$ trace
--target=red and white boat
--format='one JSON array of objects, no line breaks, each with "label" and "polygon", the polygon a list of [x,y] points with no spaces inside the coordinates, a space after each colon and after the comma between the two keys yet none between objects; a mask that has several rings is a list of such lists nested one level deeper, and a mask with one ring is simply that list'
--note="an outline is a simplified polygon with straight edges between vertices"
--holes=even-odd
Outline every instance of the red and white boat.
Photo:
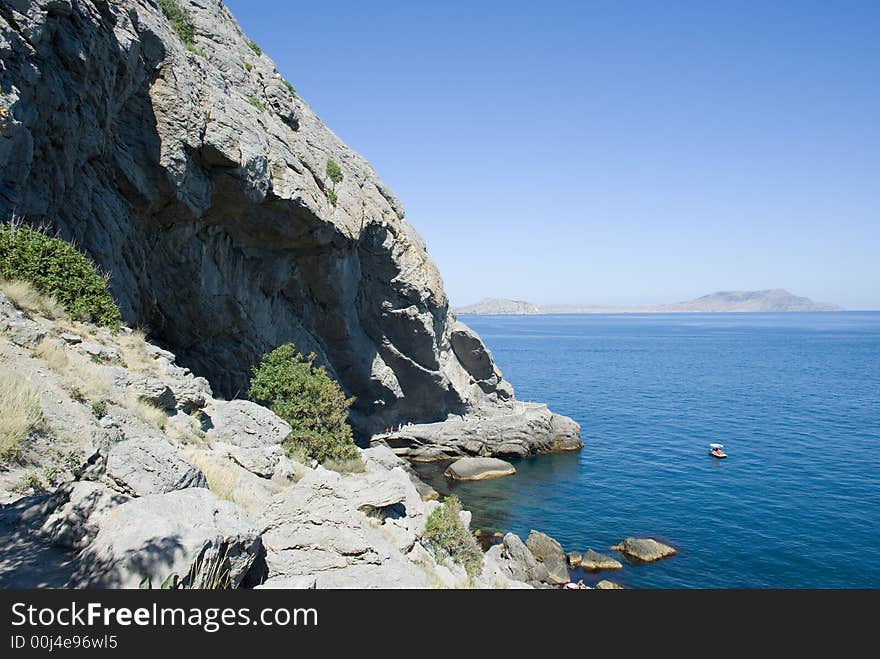
[{"label": "red and white boat", "polygon": [[713,443],[709,445],[710,450],[709,453],[714,457],[720,459],[726,458],[727,454],[723,451],[724,445],[717,443]]}]

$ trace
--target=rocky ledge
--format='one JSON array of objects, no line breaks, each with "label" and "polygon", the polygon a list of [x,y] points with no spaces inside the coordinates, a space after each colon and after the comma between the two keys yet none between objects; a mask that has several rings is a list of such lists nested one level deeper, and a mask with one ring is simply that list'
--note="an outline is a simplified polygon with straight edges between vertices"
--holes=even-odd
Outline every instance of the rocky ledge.
[{"label": "rocky ledge", "polygon": [[417,462],[431,462],[466,456],[516,457],[522,458],[541,453],[577,450],[583,447],[579,425],[571,419],[551,412],[546,405],[516,401],[508,405],[482,409],[467,415],[450,417],[446,421],[426,424],[408,424],[393,431],[376,435],[371,440],[372,445],[387,445],[398,455]]}]

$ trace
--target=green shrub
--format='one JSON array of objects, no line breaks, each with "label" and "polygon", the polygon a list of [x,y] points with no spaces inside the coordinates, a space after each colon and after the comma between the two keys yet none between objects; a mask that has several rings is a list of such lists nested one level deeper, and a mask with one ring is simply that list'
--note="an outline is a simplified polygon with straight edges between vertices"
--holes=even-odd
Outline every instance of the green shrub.
[{"label": "green shrub", "polygon": [[334,160],[331,159],[327,161],[326,170],[328,177],[335,183],[340,183],[343,179],[343,175],[342,171],[340,167]]},{"label": "green shrub", "polygon": [[97,323],[115,330],[119,328],[121,321],[121,314],[107,288],[107,282],[92,261],[79,251],[72,244],[21,224],[12,222],[0,224],[0,279],[27,281],[40,292],[57,300],[73,318]]},{"label": "green shrub", "polygon": [[106,401],[100,400],[102,401],[97,401],[92,404],[92,412],[96,419],[100,420],[104,418],[108,412],[108,406]]},{"label": "green shrub", "polygon": [[254,96],[248,97],[248,102],[254,107],[263,113],[266,109],[264,105],[258,98]]},{"label": "green shrub", "polygon": [[339,384],[330,377],[323,366],[314,366],[315,355],[304,356],[296,351],[293,343],[287,343],[265,355],[260,365],[254,368],[249,393],[251,399],[266,406],[291,425],[292,431],[284,443],[289,456],[303,451],[320,462],[329,460],[342,461],[360,457],[353,440],[352,430],[347,421],[349,409],[355,398],[347,398]]},{"label": "green shrub", "polygon": [[256,55],[260,56],[262,53],[260,46],[254,41],[250,39],[246,39],[247,44],[253,51]]},{"label": "green shrub", "polygon": [[324,191],[326,195],[331,204],[336,208],[338,200],[338,195],[333,189],[328,189]]},{"label": "green shrub", "polygon": [[251,72],[253,68],[253,65],[249,62],[245,61],[244,60],[243,65],[247,72]]},{"label": "green shrub", "polygon": [[479,546],[473,536],[465,527],[460,519],[461,503],[455,495],[449,497],[429,515],[423,536],[434,549],[435,556],[439,558],[442,550],[448,553],[454,561],[462,565],[465,569],[469,577],[473,578],[481,569],[483,561],[483,556]]},{"label": "green shrub", "polygon": [[195,29],[188,11],[184,8],[175,0],[159,0],[159,5],[162,11],[172,28],[187,48],[189,50],[197,55],[204,56],[203,52],[195,46]]},{"label": "green shrub", "polygon": [[287,87],[291,94],[295,96],[296,92],[294,87],[290,82],[285,79],[282,79],[283,84]]}]

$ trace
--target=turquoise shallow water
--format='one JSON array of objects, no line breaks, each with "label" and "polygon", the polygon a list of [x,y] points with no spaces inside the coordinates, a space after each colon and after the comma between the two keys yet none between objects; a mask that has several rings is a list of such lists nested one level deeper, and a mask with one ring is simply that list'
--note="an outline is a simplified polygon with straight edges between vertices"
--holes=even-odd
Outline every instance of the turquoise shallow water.
[{"label": "turquoise shallow water", "polygon": [[[474,526],[510,530],[525,537],[533,527],[558,539],[567,550],[606,549],[627,535],[651,536],[668,541],[681,551],[674,558],[585,579],[608,577],[632,587],[780,587],[785,588],[880,587],[880,312],[840,313],[534,316],[530,317],[461,317],[483,337],[520,399],[541,401],[581,422],[586,447],[579,453],[545,456],[518,462],[516,476],[484,482],[448,485],[474,513]],[[722,441],[730,457],[722,462],[708,456],[708,443]]]}]

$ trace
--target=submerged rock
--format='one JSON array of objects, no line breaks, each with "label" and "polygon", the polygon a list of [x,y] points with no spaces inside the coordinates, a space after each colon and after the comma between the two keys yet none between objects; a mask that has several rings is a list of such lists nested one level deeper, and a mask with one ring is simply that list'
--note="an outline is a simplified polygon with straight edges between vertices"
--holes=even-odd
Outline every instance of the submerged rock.
[{"label": "submerged rock", "polygon": [[514,474],[516,470],[514,466],[508,462],[494,458],[462,458],[450,465],[443,474],[451,480],[472,481],[502,477]]},{"label": "submerged rock", "polygon": [[619,551],[623,554],[641,561],[647,562],[651,562],[671,556],[677,553],[673,547],[659,542],[651,538],[636,538],[630,537],[625,539],[619,544],[610,548]]},{"label": "submerged rock", "polygon": [[592,571],[612,569],[618,569],[622,568],[622,564],[612,557],[607,555],[596,552],[591,549],[583,554],[580,565],[583,569]]}]

